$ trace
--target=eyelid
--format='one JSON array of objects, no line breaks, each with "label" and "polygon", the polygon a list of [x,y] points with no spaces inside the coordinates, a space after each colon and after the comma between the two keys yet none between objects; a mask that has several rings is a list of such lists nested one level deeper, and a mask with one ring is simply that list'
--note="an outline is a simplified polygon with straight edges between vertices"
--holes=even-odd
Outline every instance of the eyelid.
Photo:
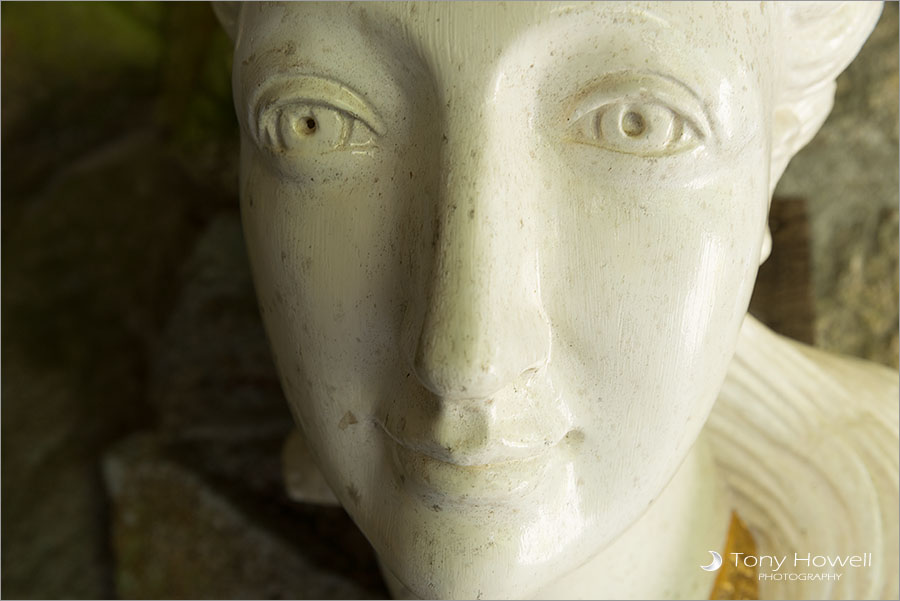
[{"label": "eyelid", "polygon": [[591,86],[592,90],[582,94],[585,98],[581,99],[570,117],[570,122],[577,122],[581,117],[610,103],[625,100],[659,101],[688,121],[694,126],[702,138],[708,138],[712,132],[709,115],[698,95],[685,84],[672,77],[650,72],[637,73],[626,71],[607,74]]},{"label": "eyelid", "polygon": [[249,121],[253,136],[258,142],[262,117],[272,109],[293,104],[305,104],[334,109],[345,113],[361,121],[378,135],[383,135],[385,130],[383,121],[369,103],[359,94],[344,84],[328,78],[307,75],[281,78],[266,83],[249,103],[252,111]]}]

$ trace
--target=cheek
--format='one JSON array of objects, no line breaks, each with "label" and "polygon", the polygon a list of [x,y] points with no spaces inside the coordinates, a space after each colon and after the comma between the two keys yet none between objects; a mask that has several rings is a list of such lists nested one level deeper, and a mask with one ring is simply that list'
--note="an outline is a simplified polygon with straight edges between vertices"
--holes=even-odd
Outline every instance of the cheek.
[{"label": "cheek", "polygon": [[344,395],[342,390],[355,388],[360,381],[383,379],[386,364],[396,361],[400,326],[404,305],[403,291],[408,288],[410,246],[417,246],[420,235],[409,227],[419,196],[408,169],[401,169],[399,159],[376,161],[364,156],[371,164],[334,184],[296,181],[282,177],[257,155],[245,161],[242,173],[242,217],[260,308],[286,390],[315,387],[316,398],[322,390],[331,398],[355,398],[359,395]]},{"label": "cheek", "polygon": [[644,428],[658,416],[658,427],[706,416],[726,370],[753,287],[765,221],[766,177],[713,165],[705,165],[715,176],[699,183],[696,178],[678,180],[659,170],[646,170],[631,182],[626,175],[608,179],[605,170],[588,182],[584,176],[561,178],[547,189],[556,207],[554,237],[566,243],[544,243],[552,251],[543,253],[542,296],[554,329],[554,368],[586,421],[612,430],[630,422],[628,415],[643,415]]},{"label": "cheek", "polygon": [[[766,177],[707,165],[716,176],[699,186],[674,184],[672,179],[648,172],[630,184],[628,177],[607,177],[605,169],[590,181],[585,176],[559,177],[545,187],[547,202],[556,207],[542,251],[541,285],[543,304],[553,328],[552,378],[585,435],[584,477],[597,483],[596,507],[601,511],[629,498],[637,507],[646,504],[646,495],[659,490],[693,445],[718,394],[752,290],[765,223]],[[566,173],[565,166],[557,166],[555,174]]]}]

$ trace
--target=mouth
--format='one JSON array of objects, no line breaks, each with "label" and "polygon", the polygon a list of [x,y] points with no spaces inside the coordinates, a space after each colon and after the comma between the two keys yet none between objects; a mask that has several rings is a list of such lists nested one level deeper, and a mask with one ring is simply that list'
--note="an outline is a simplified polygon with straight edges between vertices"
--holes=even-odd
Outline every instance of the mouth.
[{"label": "mouth", "polygon": [[454,455],[450,449],[439,458],[399,439],[378,422],[389,443],[400,483],[405,487],[424,497],[430,502],[464,502],[468,504],[479,501],[498,503],[512,499],[519,499],[537,489],[547,478],[558,458],[560,442],[570,439],[569,434],[558,441],[524,449],[516,449],[515,456],[495,457],[489,463],[472,463],[466,457]]}]

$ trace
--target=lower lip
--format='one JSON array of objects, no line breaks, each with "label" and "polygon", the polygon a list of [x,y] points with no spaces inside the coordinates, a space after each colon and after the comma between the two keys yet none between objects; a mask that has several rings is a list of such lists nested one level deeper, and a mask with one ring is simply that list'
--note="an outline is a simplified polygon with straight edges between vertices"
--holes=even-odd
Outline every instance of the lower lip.
[{"label": "lower lip", "polygon": [[513,498],[518,499],[536,489],[542,481],[546,481],[546,476],[552,465],[552,448],[538,455],[523,459],[487,465],[468,466],[452,464],[412,451],[391,440],[402,483],[429,498],[439,498],[443,501],[463,501],[470,503],[481,500],[487,502],[502,502]]}]

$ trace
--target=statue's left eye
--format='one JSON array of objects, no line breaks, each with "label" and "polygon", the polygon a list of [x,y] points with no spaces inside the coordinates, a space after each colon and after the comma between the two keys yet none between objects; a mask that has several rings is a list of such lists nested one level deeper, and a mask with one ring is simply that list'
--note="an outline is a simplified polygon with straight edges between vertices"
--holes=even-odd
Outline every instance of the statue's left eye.
[{"label": "statue's left eye", "polygon": [[573,136],[575,141],[600,147],[617,152],[647,157],[669,156],[688,151],[700,145],[704,137],[700,130],[682,115],[656,100],[621,100],[608,103],[584,114],[575,122]]}]

